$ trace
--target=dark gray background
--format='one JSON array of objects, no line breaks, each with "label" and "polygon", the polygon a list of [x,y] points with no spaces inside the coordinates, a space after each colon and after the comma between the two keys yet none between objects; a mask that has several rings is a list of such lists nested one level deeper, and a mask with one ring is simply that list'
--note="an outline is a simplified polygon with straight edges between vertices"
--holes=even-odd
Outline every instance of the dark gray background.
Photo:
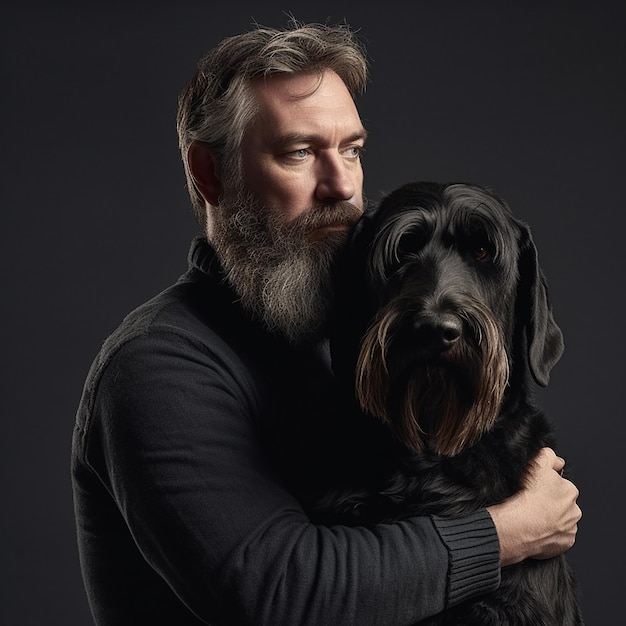
[{"label": "dark gray background", "polygon": [[623,2],[432,2],[382,3],[364,9],[361,2],[222,3],[214,2],[27,2],[3,3],[0,12],[1,65],[3,317],[4,334],[1,423],[3,499],[1,623],[22,626],[52,624],[70,626],[90,623],[75,546],[68,457],[74,414],[86,371],[100,344],[124,314],[176,278],[184,270],[188,241],[196,233],[177,151],[174,121],[177,94],[194,70],[196,59],[221,37],[248,28],[253,19],[268,25],[285,25],[284,9],[306,21],[345,20],[361,30],[371,56],[371,83],[359,106],[371,136],[364,159],[367,194],[373,198],[410,179],[467,180],[489,185],[508,199],[515,213],[531,223],[567,347],[548,388],[539,395],[558,425],[560,448],[576,478],[585,515],[571,557],[579,573],[588,625],[612,624],[622,614],[624,543],[618,510],[623,496],[624,267],[625,13]]}]

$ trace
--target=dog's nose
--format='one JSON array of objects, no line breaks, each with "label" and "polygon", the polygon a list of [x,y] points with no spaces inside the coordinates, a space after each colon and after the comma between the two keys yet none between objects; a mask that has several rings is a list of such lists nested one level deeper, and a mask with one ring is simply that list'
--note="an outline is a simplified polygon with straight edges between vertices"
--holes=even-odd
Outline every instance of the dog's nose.
[{"label": "dog's nose", "polygon": [[450,315],[444,315],[440,316],[435,316],[421,317],[413,323],[419,348],[429,353],[436,354],[447,350],[454,346],[462,337],[462,325],[460,320],[454,316]]},{"label": "dog's nose", "polygon": [[440,321],[438,325],[437,332],[444,348],[450,347],[460,339],[462,330],[461,324],[458,319],[450,317],[446,317]]}]

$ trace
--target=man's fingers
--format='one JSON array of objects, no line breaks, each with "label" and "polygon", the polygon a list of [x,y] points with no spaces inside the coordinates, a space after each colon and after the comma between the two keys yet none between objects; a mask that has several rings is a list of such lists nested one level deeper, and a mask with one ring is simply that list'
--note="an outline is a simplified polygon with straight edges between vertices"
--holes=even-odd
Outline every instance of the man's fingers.
[{"label": "man's fingers", "polygon": [[546,464],[550,466],[558,473],[562,473],[563,469],[565,465],[565,459],[557,455],[553,449],[548,447],[544,447],[539,453],[535,461],[540,465]]},{"label": "man's fingers", "polygon": [[555,456],[555,460],[553,466],[554,470],[561,474],[562,475],[563,474],[563,470],[565,466],[565,459],[561,457],[557,456]]}]

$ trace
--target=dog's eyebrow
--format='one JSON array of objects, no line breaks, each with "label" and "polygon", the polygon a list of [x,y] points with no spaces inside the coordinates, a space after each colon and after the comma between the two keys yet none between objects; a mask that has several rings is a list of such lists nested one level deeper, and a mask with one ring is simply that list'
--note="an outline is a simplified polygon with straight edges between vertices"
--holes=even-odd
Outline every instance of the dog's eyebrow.
[{"label": "dog's eyebrow", "polygon": [[468,222],[477,221],[490,229],[496,228],[494,221],[497,217],[487,203],[480,202],[472,205],[468,204],[464,206],[460,214],[461,220],[463,222],[470,221]]},{"label": "dog's eyebrow", "polygon": [[467,219],[480,222],[487,232],[493,234],[494,238],[499,241],[502,240],[502,232],[510,232],[510,224],[503,214],[488,203],[480,202],[476,205],[467,207]]}]

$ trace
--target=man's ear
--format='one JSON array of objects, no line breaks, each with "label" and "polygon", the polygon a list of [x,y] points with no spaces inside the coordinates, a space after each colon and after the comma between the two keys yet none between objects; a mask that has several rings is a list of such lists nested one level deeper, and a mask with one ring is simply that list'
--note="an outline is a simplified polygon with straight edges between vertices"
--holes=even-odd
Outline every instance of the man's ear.
[{"label": "man's ear", "polygon": [[222,182],[217,170],[217,164],[213,153],[204,142],[197,141],[193,141],[189,148],[188,154],[189,166],[197,188],[205,200],[211,205],[216,206],[223,189]]}]

